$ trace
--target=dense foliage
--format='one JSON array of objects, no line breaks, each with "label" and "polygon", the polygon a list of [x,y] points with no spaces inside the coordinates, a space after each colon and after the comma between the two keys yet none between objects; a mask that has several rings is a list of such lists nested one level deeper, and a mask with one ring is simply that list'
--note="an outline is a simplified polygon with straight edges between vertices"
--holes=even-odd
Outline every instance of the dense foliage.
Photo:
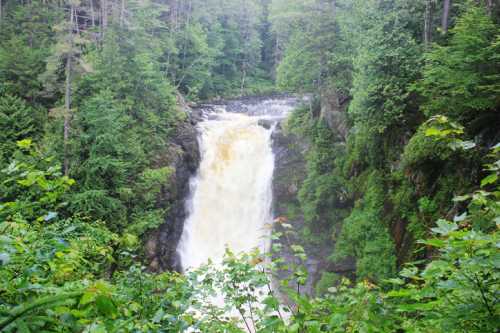
[{"label": "dense foliage", "polygon": [[[483,175],[481,168],[484,152],[499,142],[500,126],[498,88],[500,66],[497,47],[500,31],[496,5],[489,3],[479,3],[470,1],[454,2],[447,15],[451,15],[445,31],[435,28],[445,9],[430,1],[320,1],[330,11],[331,29],[323,28],[314,37],[328,35],[332,42],[327,44],[318,39],[306,38],[319,54],[335,53],[328,64],[340,67],[327,67],[315,78],[308,79],[310,71],[298,65],[287,66],[294,56],[309,49],[309,45],[297,44],[291,36],[282,63],[278,68],[278,78],[304,78],[315,94],[312,104],[296,111],[289,123],[290,130],[310,140],[311,148],[307,155],[308,172],[299,194],[306,225],[302,232],[305,245],[312,243],[330,250],[330,262],[334,264],[347,260],[355,260],[353,271],[359,281],[366,279],[379,282],[391,277],[408,261],[429,259],[434,252],[416,241],[430,237],[430,230],[440,216],[450,217],[462,210],[464,205],[451,202],[453,197],[474,189]],[[296,1],[298,7],[291,6],[276,17],[278,29],[288,28],[286,36],[300,35],[314,30],[315,21],[304,8],[321,8],[308,1]],[[446,140],[434,140],[431,136],[437,127],[454,139],[461,137],[461,144],[452,145]],[[302,20],[300,27],[280,24],[286,15],[294,20]],[[334,270],[324,273],[325,279],[334,274]],[[462,151],[461,146],[474,149]],[[310,23],[311,29],[301,29]],[[332,4],[337,9],[332,14]]]},{"label": "dense foliage", "polygon": [[[0,332],[401,332],[497,332],[500,319],[499,288],[500,165],[500,5],[495,1],[451,1],[359,0],[119,0],[18,1],[0,0]],[[143,264],[143,236],[164,222],[170,207],[158,198],[166,191],[175,170],[169,163],[173,138],[187,120],[181,105],[201,99],[269,92],[278,89],[311,94],[310,102],[294,111],[285,127],[307,143],[307,174],[297,194],[304,226],[294,231],[292,215],[277,220],[284,231],[273,236],[272,253],[233,254],[228,250],[224,262],[181,275],[171,272],[152,274]],[[325,248],[330,255],[314,295],[306,294],[308,247]],[[292,264],[280,256],[280,249],[292,238],[303,244],[287,244],[296,257]],[[345,262],[351,269],[338,274],[334,265]]]},{"label": "dense foliage", "polygon": [[[312,298],[300,292],[308,274],[301,265],[307,260],[303,247],[292,245],[298,264],[281,284],[288,301],[283,301],[269,278],[287,265],[278,255],[254,253],[238,257],[228,251],[223,265],[203,267],[183,277],[172,273],[151,275],[135,262],[132,254],[138,245],[137,238],[130,234],[118,235],[112,232],[101,222],[90,221],[78,215],[63,219],[56,213],[64,193],[73,184],[71,180],[54,172],[57,167],[33,151],[30,142],[19,142],[27,162],[14,161],[3,172],[8,178],[6,189],[25,188],[2,205],[1,239],[0,330],[8,332],[20,331],[95,332],[180,332],[188,329],[204,332],[315,332],[394,332],[398,331],[413,332],[494,332],[499,319],[498,288],[500,276],[498,268],[498,230],[500,211],[498,185],[500,149],[498,145],[492,150],[487,167],[488,175],[482,181],[483,189],[453,199],[467,204],[465,211],[451,221],[440,219],[432,230],[432,237],[421,242],[439,253],[437,257],[426,264],[408,265],[400,272],[400,277],[385,280],[391,287],[382,289],[366,280],[354,286],[344,279],[337,287],[329,287],[322,298]],[[288,239],[286,234],[276,234],[273,248],[279,251],[279,245]],[[36,210],[25,209],[27,199],[36,206]],[[215,299],[224,299],[224,304],[217,303]]]}]

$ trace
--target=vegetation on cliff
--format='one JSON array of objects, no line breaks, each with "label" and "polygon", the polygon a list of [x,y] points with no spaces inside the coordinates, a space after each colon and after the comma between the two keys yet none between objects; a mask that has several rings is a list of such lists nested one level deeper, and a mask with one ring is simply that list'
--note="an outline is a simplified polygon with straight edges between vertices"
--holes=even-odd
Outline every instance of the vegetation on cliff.
[{"label": "vegetation on cliff", "polygon": [[[422,27],[435,27],[444,14],[433,2],[417,1],[337,1],[335,15],[330,12],[331,30],[320,29],[335,42],[325,45],[320,39],[307,38],[318,54],[329,54],[332,44],[337,48],[328,63],[315,62],[320,72],[308,84],[316,93],[316,101],[296,112],[288,123],[292,130],[308,138],[312,146],[308,156],[308,175],[303,184],[299,196],[307,224],[303,236],[331,249],[330,261],[334,263],[347,258],[355,259],[355,274],[359,281],[366,279],[379,283],[391,277],[409,261],[429,259],[436,253],[417,241],[430,237],[431,229],[440,217],[450,218],[464,210],[464,204],[453,202],[454,198],[477,188],[484,174],[481,170],[487,151],[500,140],[499,85],[498,38],[500,31],[496,6],[466,1],[453,3],[451,24],[446,23],[446,28],[423,31]],[[304,68],[281,66],[278,70],[278,77],[301,76]],[[307,11],[290,8],[289,15],[315,26],[316,22],[303,14]],[[447,141],[462,136],[462,145],[471,149],[463,151]],[[290,34],[302,35],[310,30],[292,27]],[[297,46],[291,40],[288,52],[292,58]],[[441,136],[450,136],[449,140],[434,140]],[[336,118],[328,123],[328,112]],[[344,136],[343,125],[350,129]],[[445,131],[437,133],[436,127]]]}]

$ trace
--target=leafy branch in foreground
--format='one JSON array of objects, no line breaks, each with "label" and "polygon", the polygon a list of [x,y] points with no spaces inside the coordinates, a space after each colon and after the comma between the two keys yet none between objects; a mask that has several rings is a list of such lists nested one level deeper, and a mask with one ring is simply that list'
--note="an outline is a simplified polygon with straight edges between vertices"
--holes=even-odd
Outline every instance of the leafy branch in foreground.
[{"label": "leafy branch in foreground", "polygon": [[431,232],[434,237],[420,242],[434,257],[424,266],[422,262],[406,265],[398,278],[387,280],[383,288],[365,280],[353,286],[347,279],[331,285],[323,296],[314,298],[302,292],[307,274],[304,266],[307,255],[301,246],[289,244],[295,258],[292,264],[287,264],[280,255],[283,242],[289,241],[293,227],[282,222],[284,231],[273,235],[272,252],[265,254],[256,251],[249,254],[237,255],[228,251],[224,260],[218,264],[213,263],[182,276],[174,273],[151,274],[131,259],[136,241],[126,234],[121,236],[112,233],[100,222],[90,222],[78,216],[40,221],[17,206],[12,206],[9,215],[0,222],[0,331],[5,332],[31,331],[63,332],[248,332],[271,333],[320,332],[402,332],[414,333],[457,332],[494,332],[499,319],[500,309],[498,290],[500,282],[499,260],[500,192],[498,187],[500,148],[499,144],[491,150],[481,189],[454,199],[464,208],[453,220],[439,219]]}]

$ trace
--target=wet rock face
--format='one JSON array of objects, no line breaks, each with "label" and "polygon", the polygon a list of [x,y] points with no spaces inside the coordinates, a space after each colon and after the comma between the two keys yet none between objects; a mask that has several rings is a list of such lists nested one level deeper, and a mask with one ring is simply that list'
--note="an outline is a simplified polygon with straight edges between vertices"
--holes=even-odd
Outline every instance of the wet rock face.
[{"label": "wet rock face", "polygon": [[[304,139],[293,134],[287,133],[282,129],[279,123],[275,129],[272,136],[273,142],[273,151],[275,155],[275,165],[272,188],[273,192],[273,212],[275,219],[273,230],[280,233],[286,231],[282,224],[285,223],[292,225],[294,231],[300,233],[305,223],[298,199],[298,192],[302,184],[306,177],[306,163],[305,156],[309,147]],[[282,247],[278,255],[290,264],[292,263],[299,264],[293,254],[291,245],[303,243],[299,237],[293,237],[291,234],[288,238],[290,243],[280,241]],[[309,272],[317,270],[312,266],[317,266],[317,260],[308,255],[308,259],[306,265]],[[305,292],[311,293],[314,278],[310,274],[311,278],[307,283]],[[278,272],[279,279],[286,279],[291,272],[286,272]],[[281,297],[287,298],[283,294]]]},{"label": "wet rock face", "polygon": [[[305,264],[308,274],[308,279],[302,288],[303,292],[309,295],[314,295],[314,286],[328,266],[327,258],[331,252],[331,248],[315,246],[303,240],[300,235],[305,228],[305,221],[298,197],[298,192],[307,176],[306,157],[309,147],[307,139],[291,133],[285,133],[278,124],[273,134],[273,150],[275,154],[275,167],[273,181],[273,206],[275,219],[274,230],[278,232],[288,232],[281,224],[286,223],[291,225],[296,235],[290,234],[286,242],[280,241],[282,247],[279,256],[289,264],[301,264],[293,254],[292,245],[300,245],[304,247],[307,257]],[[279,279],[286,279],[292,272],[278,272]]]},{"label": "wet rock face", "polygon": [[275,167],[273,179],[273,207],[275,216],[284,216],[289,214],[288,204],[300,205],[297,198],[297,192],[306,176],[306,166],[305,155],[308,149],[308,144],[304,142],[303,138],[300,138],[293,134],[285,133],[279,123],[272,135],[273,143],[273,151],[275,155]]},{"label": "wet rock face", "polygon": [[266,119],[259,119],[258,121],[258,125],[261,126],[266,129],[271,129],[274,125],[276,122],[277,121]]},{"label": "wet rock face", "polygon": [[[306,241],[300,236],[305,227],[305,221],[298,197],[298,193],[307,175],[306,160],[309,144],[305,138],[283,131],[279,123],[273,133],[273,150],[275,154],[275,166],[273,178],[273,211],[275,219],[274,231],[281,232],[287,231],[281,223],[291,224],[298,236],[288,236],[289,243],[282,242],[282,249],[279,254],[287,263],[300,264],[294,256],[290,245],[298,244],[304,247],[307,257],[305,265],[309,275],[306,284],[302,291],[310,295],[315,295],[314,285],[320,280],[323,272],[331,272],[345,276],[351,276],[355,270],[354,261],[349,259],[342,262],[333,263],[328,260],[333,251],[333,243],[318,245]],[[278,272],[279,277],[283,279],[287,277],[289,272]]]},{"label": "wet rock face", "polygon": [[185,202],[189,195],[189,184],[191,176],[195,173],[198,168],[200,161],[200,154],[197,133],[195,126],[199,118],[195,110],[189,114],[189,118],[178,126],[172,139],[162,156],[163,160],[162,164],[170,166],[175,171],[169,182],[162,191],[157,201],[163,206],[168,208],[164,223],[157,230],[150,234],[146,242],[145,251],[150,270],[158,272],[159,271],[172,270],[181,271],[181,265],[176,250],[183,231],[184,222],[186,218]]}]

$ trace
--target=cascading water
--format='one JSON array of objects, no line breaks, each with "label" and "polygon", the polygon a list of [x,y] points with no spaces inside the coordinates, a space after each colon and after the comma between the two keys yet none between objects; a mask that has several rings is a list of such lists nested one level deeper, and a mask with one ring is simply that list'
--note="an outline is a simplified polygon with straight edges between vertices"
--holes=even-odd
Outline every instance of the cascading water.
[{"label": "cascading water", "polygon": [[265,231],[265,224],[270,222],[271,196],[271,184],[274,162],[270,141],[271,132],[258,125],[256,119],[240,114],[225,113],[220,115],[219,119],[204,122],[200,125],[202,157],[199,173],[194,182],[191,212],[185,224],[184,231],[179,250],[182,265],[184,269],[199,267],[210,259],[217,261],[223,258],[226,246],[236,253],[264,246],[263,238]]},{"label": "cascading water", "polygon": [[259,120],[267,118],[282,118],[292,107],[295,100],[268,100],[257,104],[245,106],[245,113],[236,113],[226,112],[225,107],[209,115],[209,119],[199,124],[202,159],[198,173],[191,183],[192,196],[188,204],[189,214],[184,226],[184,231],[178,249],[183,269],[196,268],[206,263],[210,259],[218,263],[223,257],[227,246],[234,253],[247,252],[257,247],[264,251],[268,243],[266,235],[271,230],[268,226],[272,221],[271,209],[272,199],[272,180],[274,165],[274,159],[271,143],[271,130],[258,125]]}]

